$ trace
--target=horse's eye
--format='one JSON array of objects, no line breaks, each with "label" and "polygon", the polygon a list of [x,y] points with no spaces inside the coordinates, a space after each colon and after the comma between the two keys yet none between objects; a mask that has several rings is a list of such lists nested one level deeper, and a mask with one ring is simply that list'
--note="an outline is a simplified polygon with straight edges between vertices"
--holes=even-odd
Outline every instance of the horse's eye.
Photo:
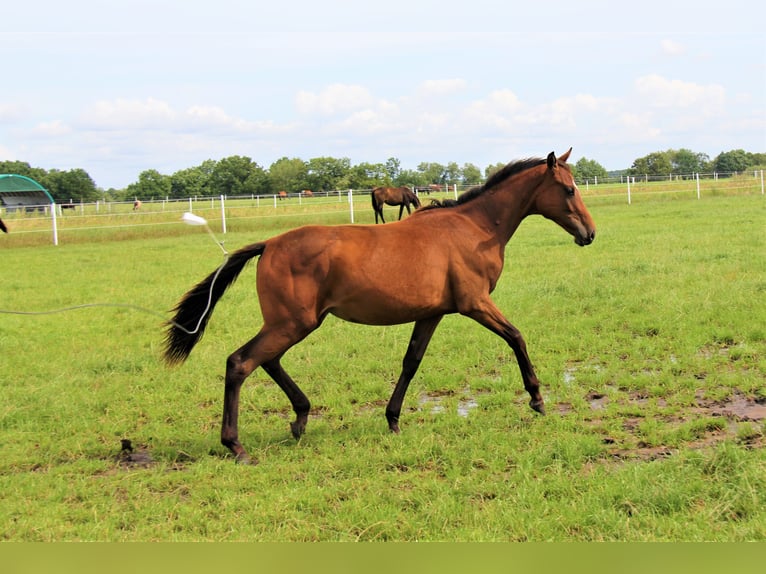
[{"label": "horse's eye", "polygon": [[566,187],[566,192],[569,197],[570,195],[570,197],[575,195],[575,188],[571,186],[567,186],[569,187]]}]

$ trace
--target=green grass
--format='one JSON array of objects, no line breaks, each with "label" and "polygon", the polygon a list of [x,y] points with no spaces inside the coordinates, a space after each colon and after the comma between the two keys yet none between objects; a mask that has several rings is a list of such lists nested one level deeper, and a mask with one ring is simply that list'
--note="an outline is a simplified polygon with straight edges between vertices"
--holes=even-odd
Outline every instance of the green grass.
[{"label": "green grass", "polygon": [[[90,308],[43,316],[0,315],[0,537],[17,541],[92,540],[292,540],[534,540],[766,540],[766,462],[763,418],[736,415],[736,404],[757,407],[766,400],[766,204],[761,194],[712,197],[640,196],[628,207],[621,196],[596,196],[586,199],[599,229],[594,245],[580,249],[550,221],[529,218],[508,245],[506,268],[493,298],[525,336],[542,384],[550,416],[539,417],[529,409],[513,355],[501,340],[464,317],[447,317],[439,327],[405,401],[399,436],[389,434],[383,414],[409,338],[410,326],[380,328],[352,325],[333,318],[285,356],[284,365],[313,402],[307,433],[297,444],[289,434],[290,403],[260,369],[245,384],[241,403],[240,438],[260,465],[236,466],[218,441],[225,357],[259,329],[260,313],[254,291],[254,267],[247,270],[218,306],[204,338],[185,365],[170,370],[161,363],[162,318],[126,308]],[[182,294],[221,262],[221,252],[200,229],[169,225],[129,231],[79,231],[57,247],[1,236],[0,309],[38,311],[96,302],[130,303],[166,314]],[[292,205],[273,217],[243,217],[231,225],[225,244],[230,250],[305,221],[341,223],[348,213],[314,215],[306,205]],[[119,458],[121,438],[129,438],[153,458],[147,465],[122,463]]]}]

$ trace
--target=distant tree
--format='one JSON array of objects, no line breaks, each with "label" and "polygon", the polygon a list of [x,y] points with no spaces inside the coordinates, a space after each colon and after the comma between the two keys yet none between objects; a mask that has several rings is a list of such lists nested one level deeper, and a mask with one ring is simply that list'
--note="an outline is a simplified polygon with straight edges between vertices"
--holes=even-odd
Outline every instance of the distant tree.
[{"label": "distant tree", "polygon": [[170,195],[171,187],[171,177],[164,175],[154,169],[149,169],[140,173],[138,181],[129,185],[126,189],[124,199],[139,199],[143,200],[164,198]]},{"label": "distant tree", "polygon": [[666,176],[672,173],[672,164],[669,152],[654,152],[650,154],[635,160],[629,171],[629,175],[636,176],[646,175],[653,176]]},{"label": "distant tree", "polygon": [[690,175],[696,173],[700,173],[708,170],[710,166],[710,160],[708,155],[703,153],[695,153],[687,149],[683,148],[678,150],[668,150],[671,158],[672,172],[677,174],[686,175]]},{"label": "distant tree", "polygon": [[766,153],[753,153],[749,155],[751,155],[752,159],[752,163],[750,168],[762,168],[760,169],[766,168]]},{"label": "distant tree", "polygon": [[386,165],[380,163],[374,164],[364,162],[351,167],[348,171],[346,176],[337,181],[339,188],[348,189],[369,189],[379,186],[392,184],[392,180],[386,168]]},{"label": "distant tree", "polygon": [[385,170],[389,178],[392,182],[396,181],[402,172],[401,163],[398,158],[391,157],[386,161],[385,166]]},{"label": "distant tree", "polygon": [[427,184],[443,184],[446,180],[446,169],[442,164],[433,162],[421,162],[417,167],[417,171],[421,173],[424,179]]},{"label": "distant tree", "polygon": [[266,194],[270,192],[270,179],[265,170],[247,156],[234,155],[219,160],[214,167],[210,176],[210,190],[212,194],[230,196],[253,194]]},{"label": "distant tree", "polygon": [[450,186],[454,184],[462,184],[463,179],[462,176],[462,171],[459,166],[458,163],[453,161],[454,162],[449,162],[445,168],[444,177],[445,183],[449,184]]},{"label": "distant tree", "polygon": [[341,180],[346,177],[351,167],[349,158],[342,158],[338,159],[329,157],[317,157],[309,160],[307,164],[308,170],[308,189],[315,191],[330,191],[338,189],[341,185]]},{"label": "distant tree", "polygon": [[413,170],[401,170],[397,178],[393,181],[394,185],[399,186],[406,185],[410,187],[423,187],[429,185],[429,182],[426,175],[421,172]]},{"label": "distant tree", "polygon": [[269,166],[269,173],[274,192],[285,191],[289,193],[298,192],[309,187],[308,180],[308,166],[303,160],[296,158],[281,157]]},{"label": "distant tree", "polygon": [[52,170],[43,176],[40,182],[57,202],[91,202],[100,199],[101,195],[97,189],[95,183],[86,171],[80,168],[77,168],[66,171]]},{"label": "distant tree", "polygon": [[753,159],[750,154],[741,149],[738,149],[727,152],[723,152],[716,157],[712,162],[714,170],[719,173],[728,173],[741,172],[747,170],[753,163]]},{"label": "distant tree", "polygon": [[594,160],[590,160],[582,156],[572,168],[573,175],[576,181],[589,182],[594,182],[597,178],[604,179],[608,178],[608,172],[603,166]]},{"label": "distant tree", "polygon": [[487,166],[484,171],[485,179],[489,179],[492,175],[507,165],[504,163],[497,163]]},{"label": "distant tree", "polygon": [[205,196],[210,195],[211,175],[216,163],[214,160],[207,160],[199,166],[180,170],[171,175],[171,189],[170,196],[176,198],[181,198]]},{"label": "distant tree", "polygon": [[480,168],[475,165],[471,163],[464,163],[464,164],[461,170],[462,176],[462,182],[467,185],[476,185],[482,182],[482,176]]}]

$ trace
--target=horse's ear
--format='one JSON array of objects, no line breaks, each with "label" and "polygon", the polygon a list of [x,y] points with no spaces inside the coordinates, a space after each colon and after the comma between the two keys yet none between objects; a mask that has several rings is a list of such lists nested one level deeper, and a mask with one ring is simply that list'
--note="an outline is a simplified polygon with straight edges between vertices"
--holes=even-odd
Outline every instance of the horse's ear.
[{"label": "horse's ear", "polygon": [[552,169],[556,166],[557,160],[554,152],[552,150],[547,157],[547,165],[548,169]]},{"label": "horse's ear", "polygon": [[568,151],[557,159],[559,159],[559,161],[566,163],[572,151],[572,147],[570,147]]}]

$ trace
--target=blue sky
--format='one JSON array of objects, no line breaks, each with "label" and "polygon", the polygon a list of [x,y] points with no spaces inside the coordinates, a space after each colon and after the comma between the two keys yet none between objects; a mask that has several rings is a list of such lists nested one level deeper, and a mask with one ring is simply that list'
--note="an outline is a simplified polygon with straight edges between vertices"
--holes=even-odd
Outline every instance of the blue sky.
[{"label": "blue sky", "polygon": [[231,155],[246,155],[265,168],[280,157],[349,157],[353,164],[398,158],[404,168],[415,169],[421,161],[471,163],[480,167],[574,147],[571,162],[585,156],[610,169],[629,168],[634,159],[655,151],[684,148],[714,156],[731,148],[766,153],[766,10],[762,4],[737,0],[685,2],[550,1],[502,4],[496,0],[359,2],[355,1],[161,1],[29,0],[4,7],[0,43],[5,81],[0,94],[0,160],[19,160],[48,169],[84,168],[101,188],[127,186],[146,168],[167,173]]}]

